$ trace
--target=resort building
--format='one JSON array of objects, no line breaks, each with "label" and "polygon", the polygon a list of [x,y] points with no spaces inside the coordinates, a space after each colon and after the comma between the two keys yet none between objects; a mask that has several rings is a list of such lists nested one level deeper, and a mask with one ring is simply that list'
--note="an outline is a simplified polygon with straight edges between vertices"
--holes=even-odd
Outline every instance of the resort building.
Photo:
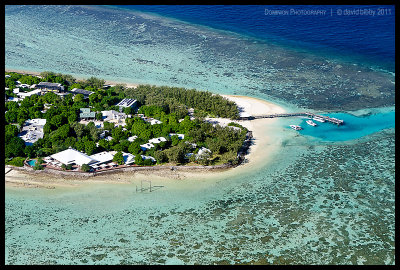
[{"label": "resort building", "polygon": [[22,128],[22,130],[18,137],[25,141],[25,145],[31,145],[40,139],[44,137],[44,133],[43,128],[46,123],[46,119],[32,119],[27,121],[26,120]]},{"label": "resort building", "polygon": [[40,89],[36,89],[29,92],[20,92],[20,89],[18,89],[17,96],[21,98],[22,99],[26,98],[24,97],[29,97],[33,95],[41,95],[41,91],[42,92]]},{"label": "resort building", "polygon": [[124,161],[125,164],[128,165],[133,164],[135,160],[135,156],[130,153],[128,153],[122,152]]},{"label": "resort building", "polygon": [[102,115],[103,121],[114,122],[115,120],[119,121],[120,120],[125,120],[127,118],[127,114],[115,111],[116,110],[109,110],[107,111],[101,111]]},{"label": "resort building", "polygon": [[145,160],[149,159],[153,161],[154,162],[156,162],[156,159],[154,157],[150,156],[141,155],[142,159]]},{"label": "resort building", "polygon": [[81,108],[80,111],[80,118],[83,119],[95,119],[95,114],[96,114],[95,112],[91,112],[90,109],[91,108]]},{"label": "resort building", "polygon": [[196,156],[196,159],[207,153],[211,153],[210,154],[212,153],[210,149],[203,147],[200,149],[199,150]]},{"label": "resort building", "polygon": [[135,109],[137,108],[137,100],[133,99],[126,98],[122,100],[117,104],[116,105],[116,106],[123,107],[131,107]]},{"label": "resort building", "polygon": [[148,142],[151,144],[158,144],[158,143],[167,141],[166,138],[162,137],[157,137],[159,138],[154,138],[149,140]]},{"label": "resort building", "polygon": [[135,136],[128,137],[128,141],[131,142],[132,142],[139,137],[135,135]]},{"label": "resort building", "polygon": [[169,133],[170,138],[171,137],[175,135],[179,137],[178,138],[182,140],[183,138],[184,140],[185,135],[183,134]]},{"label": "resort building", "polygon": [[40,83],[36,85],[36,88],[48,91],[60,92],[64,91],[64,86],[63,86],[59,83],[41,82]]},{"label": "resort building", "polygon": [[162,122],[162,121],[155,119],[151,119],[153,120],[150,120],[151,125],[157,124],[161,124]]},{"label": "resort building", "polygon": [[[62,164],[68,165],[72,165],[75,164],[79,166],[83,166],[81,165],[86,164],[90,165],[99,162],[98,160],[94,159],[87,155],[72,148],[68,149],[52,155],[50,157],[55,160]],[[54,165],[60,165],[55,163]]]},{"label": "resort building", "polygon": [[105,151],[89,156],[91,158],[97,160],[97,162],[92,164],[91,166],[94,168],[97,166],[101,166],[100,165],[105,163],[112,162],[113,156],[114,158],[114,153]]},{"label": "resort building", "polygon": [[70,91],[73,95],[74,93],[74,96],[78,94],[82,94],[83,95],[85,99],[89,98],[90,95],[94,93],[94,92],[82,89],[75,88]]},{"label": "resort building", "polygon": [[140,145],[142,151],[146,151],[154,147],[154,145],[150,143],[145,143],[147,144]]}]

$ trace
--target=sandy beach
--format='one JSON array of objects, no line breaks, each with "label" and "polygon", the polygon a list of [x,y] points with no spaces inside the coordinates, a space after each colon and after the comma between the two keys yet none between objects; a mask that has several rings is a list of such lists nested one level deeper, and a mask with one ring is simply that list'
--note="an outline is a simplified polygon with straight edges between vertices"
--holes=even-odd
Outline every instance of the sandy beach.
[{"label": "sandy beach", "polygon": [[[277,119],[263,119],[234,121],[244,126],[248,129],[253,132],[254,144],[250,146],[249,153],[246,157],[246,162],[234,168],[224,170],[212,171],[197,170],[189,171],[169,171],[165,170],[161,171],[129,172],[111,174],[79,179],[65,176],[40,175],[12,170],[5,175],[5,180],[6,186],[54,188],[67,187],[77,187],[82,185],[99,183],[130,184],[135,184],[140,186],[140,181],[151,178],[153,185],[162,185],[167,183],[178,188],[190,188],[192,181],[196,182],[196,187],[201,183],[206,185],[222,179],[229,180],[230,177],[241,175],[260,167],[268,163],[281,146],[279,139],[279,133],[282,129],[276,123]],[[286,111],[283,108],[275,104],[262,100],[254,98],[242,96],[222,95],[226,98],[235,102],[244,112],[254,116],[269,113],[282,113]],[[209,118],[208,120],[223,126],[226,125],[233,120],[221,118]]]}]

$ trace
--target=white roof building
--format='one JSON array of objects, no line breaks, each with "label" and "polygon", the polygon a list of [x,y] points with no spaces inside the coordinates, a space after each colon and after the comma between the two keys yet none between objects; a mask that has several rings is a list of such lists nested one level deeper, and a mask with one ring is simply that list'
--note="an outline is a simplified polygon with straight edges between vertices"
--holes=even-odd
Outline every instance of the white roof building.
[{"label": "white roof building", "polygon": [[137,100],[133,99],[126,98],[122,100],[117,104],[116,105],[116,106],[125,107],[131,107],[135,108],[137,105]]},{"label": "white roof building", "polygon": [[135,157],[135,156],[130,153],[128,153],[122,152],[124,161],[125,164],[128,165],[134,163]]},{"label": "white roof building", "polygon": [[139,137],[135,135],[130,137],[129,136],[128,141],[132,142]]},{"label": "white roof building", "polygon": [[107,111],[101,111],[103,117],[103,121],[121,120],[123,120],[127,118],[127,115],[125,113],[121,113],[114,110],[109,110]]},{"label": "white roof building", "polygon": [[141,149],[141,150],[145,151],[154,147],[154,145],[150,143],[145,143],[147,144],[140,145]]},{"label": "white roof building", "polygon": [[93,164],[97,165],[108,162],[112,161],[112,160],[114,156],[115,155],[110,152],[104,151],[99,153],[89,156],[89,157],[98,161],[99,162],[97,162]]},{"label": "white roof building", "polygon": [[149,143],[153,144],[157,144],[164,141],[167,141],[166,138],[162,137],[157,137],[159,138],[154,138],[149,140]]},{"label": "white roof building", "polygon": [[21,92],[17,93],[18,96],[22,98],[23,98],[34,95],[41,95],[41,89],[36,89],[34,90],[33,90],[29,92]]},{"label": "white roof building", "polygon": [[185,135],[183,134],[169,133],[169,136],[172,137],[172,136],[177,135],[179,139],[184,139]]},{"label": "white roof building", "polygon": [[80,166],[84,164],[86,164],[90,165],[98,162],[98,160],[94,159],[89,156],[74,149],[70,148],[64,151],[51,155],[52,158],[66,165],[72,164],[76,164]]},{"label": "white roof building", "polygon": [[44,137],[43,127],[46,123],[46,119],[30,119],[26,121],[25,121],[24,125],[23,125],[21,133],[18,135],[21,139],[25,141],[25,145],[31,145],[40,139]]},{"label": "white roof building", "polygon": [[153,119],[150,121],[151,125],[157,124],[161,124],[162,122],[162,121],[155,119]]},{"label": "white roof building", "polygon": [[150,159],[154,162],[156,162],[156,159],[154,157],[150,156],[141,155],[141,156],[143,160]]}]

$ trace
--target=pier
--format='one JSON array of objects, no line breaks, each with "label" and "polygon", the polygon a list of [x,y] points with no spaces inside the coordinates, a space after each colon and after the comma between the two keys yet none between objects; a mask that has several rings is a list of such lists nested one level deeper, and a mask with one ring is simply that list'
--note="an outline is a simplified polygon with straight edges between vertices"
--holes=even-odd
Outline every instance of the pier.
[{"label": "pier", "polygon": [[343,120],[331,117],[325,116],[320,115],[309,112],[301,112],[297,113],[290,113],[274,114],[270,114],[257,116],[241,117],[240,120],[249,120],[267,118],[287,117],[303,116],[311,118],[317,117],[315,118],[320,118],[328,122],[333,123],[339,125],[343,124],[344,122]]}]

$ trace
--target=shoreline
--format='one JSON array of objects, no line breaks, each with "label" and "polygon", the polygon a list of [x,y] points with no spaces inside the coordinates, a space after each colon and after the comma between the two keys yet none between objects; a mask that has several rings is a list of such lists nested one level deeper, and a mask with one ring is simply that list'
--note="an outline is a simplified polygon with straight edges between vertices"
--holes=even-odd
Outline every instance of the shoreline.
[{"label": "shoreline", "polygon": [[[154,167],[136,170],[117,171],[93,176],[86,176],[85,178],[74,176],[51,174],[47,172],[27,172],[16,169],[14,169],[5,175],[5,182],[6,186],[19,187],[42,187],[46,188],[65,187],[74,187],[89,183],[108,183],[119,184],[123,183],[128,184],[150,176],[158,179],[159,184],[164,184],[168,182],[178,181],[182,184],[182,180],[204,181],[221,180],[226,179],[251,172],[258,168],[266,165],[279,150],[281,146],[279,134],[282,130],[280,126],[276,124],[278,119],[270,118],[247,120],[232,120],[224,118],[210,118],[213,122],[224,126],[231,122],[235,122],[247,128],[253,135],[253,139],[245,157],[246,161],[237,166],[228,168],[215,168],[215,169],[199,167],[200,168],[183,168],[186,166],[174,166],[177,170],[165,169],[162,165],[157,169]],[[235,95],[220,95],[234,102],[246,113],[255,116],[267,113],[283,113],[287,111],[277,104],[264,100],[252,97]],[[36,75],[40,72],[28,72],[17,71],[23,73]],[[18,72],[16,71],[8,69],[8,71]]]}]

